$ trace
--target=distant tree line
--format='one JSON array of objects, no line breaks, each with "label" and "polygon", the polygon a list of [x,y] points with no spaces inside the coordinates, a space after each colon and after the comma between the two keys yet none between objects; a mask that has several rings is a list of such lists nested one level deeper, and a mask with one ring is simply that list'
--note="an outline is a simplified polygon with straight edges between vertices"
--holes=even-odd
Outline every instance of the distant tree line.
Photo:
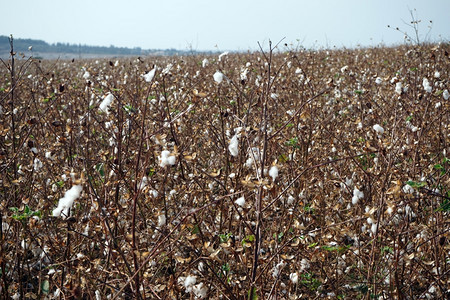
[{"label": "distant tree line", "polygon": [[[139,47],[130,48],[124,47],[116,47],[112,45],[108,47],[102,46],[92,46],[79,44],[57,43],[50,44],[42,40],[14,38],[14,49],[16,53],[30,53],[29,47],[32,46],[32,51],[37,54],[42,53],[59,53],[80,54],[119,55],[142,55],[151,54],[157,52],[164,53],[165,55],[188,54],[194,52],[197,54],[199,53],[195,51],[182,51],[174,49],[164,49],[144,50]],[[10,51],[9,36],[0,36],[0,53],[9,53]]]}]

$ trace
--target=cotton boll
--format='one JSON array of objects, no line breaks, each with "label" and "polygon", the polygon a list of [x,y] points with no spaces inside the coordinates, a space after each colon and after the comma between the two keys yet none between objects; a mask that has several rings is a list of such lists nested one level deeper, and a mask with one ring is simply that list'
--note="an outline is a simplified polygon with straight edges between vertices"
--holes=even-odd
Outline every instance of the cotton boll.
[{"label": "cotton boll", "polygon": [[108,93],[103,100],[99,106],[100,107],[98,108],[104,112],[109,113],[109,107],[111,104],[114,98],[114,96],[110,93]]},{"label": "cotton boll", "polygon": [[402,189],[405,194],[413,194],[414,192],[414,188],[407,184],[402,188]]},{"label": "cotton boll", "polygon": [[395,92],[400,95],[402,94],[402,84],[401,82],[397,82],[395,88]]},{"label": "cotton boll", "polygon": [[223,81],[224,77],[223,73],[222,73],[219,71],[218,71],[214,73],[213,77],[216,83],[220,84]]},{"label": "cotton boll", "polygon": [[238,144],[239,146],[238,141],[237,134],[233,136],[233,137],[230,141],[229,147],[228,148],[232,156],[236,157],[238,154],[239,151]]},{"label": "cotton boll", "polygon": [[242,197],[238,198],[235,202],[236,204],[242,207],[245,205],[245,199],[243,195]]},{"label": "cotton boll", "polygon": [[206,58],[202,60],[202,67],[204,68],[209,64],[209,60]]},{"label": "cotton boll", "polygon": [[379,124],[375,124],[373,127],[373,128],[377,133],[378,135],[382,135],[384,132],[383,126],[382,128]]},{"label": "cotton boll", "polygon": [[372,223],[371,227],[371,231],[373,235],[375,235],[378,229],[378,227],[377,223]]},{"label": "cotton boll", "polygon": [[433,92],[432,91],[432,88],[427,78],[424,78],[423,80],[423,84],[422,82],[425,91],[429,93]]},{"label": "cotton boll", "polygon": [[84,75],[83,73],[83,78],[87,80],[90,78],[90,73],[87,71],[85,71]]},{"label": "cotton boll", "polygon": [[269,176],[271,176],[273,181],[276,181],[274,180],[278,177],[279,171],[277,167],[278,166],[272,166],[270,170],[269,171]]},{"label": "cotton boll", "polygon": [[218,58],[218,61],[222,61],[222,58],[226,57],[229,53],[228,51],[221,53]]},{"label": "cotton boll", "polygon": [[61,215],[62,212],[65,217],[67,217],[72,206],[74,201],[78,198],[79,198],[82,191],[82,186],[80,185],[73,185],[72,188],[65,192],[64,197],[60,199],[57,208],[53,209],[52,215],[57,217]]},{"label": "cotton boll", "polygon": [[161,227],[165,225],[166,223],[166,216],[163,214],[162,214],[158,216],[158,227]]},{"label": "cotton boll", "polygon": [[356,205],[359,201],[360,199],[364,198],[364,193],[357,188],[355,187],[353,192],[352,203],[354,205]]},{"label": "cotton boll", "polygon": [[377,77],[375,80],[375,83],[378,84],[378,85],[382,83],[382,78],[381,77]]},{"label": "cotton boll", "polygon": [[291,273],[289,276],[290,279],[293,284],[297,284],[298,282],[298,275],[295,271],[295,273]]},{"label": "cotton boll", "polygon": [[444,90],[443,94],[443,98],[446,100],[448,100],[450,98],[450,94],[448,90],[446,90],[448,89]]},{"label": "cotton boll", "polygon": [[35,158],[34,160],[33,167],[35,171],[39,171],[43,166],[43,165],[42,161],[38,158]]},{"label": "cotton boll", "polygon": [[176,157],[172,155],[171,155],[170,151],[166,150],[164,150],[161,152],[161,156],[159,158],[160,166],[163,167],[170,165],[174,165],[176,161]]},{"label": "cotton boll", "polygon": [[193,286],[192,290],[196,298],[205,298],[207,295],[208,289],[202,282],[198,284]]},{"label": "cotton boll", "polygon": [[151,82],[153,79],[155,75],[156,69],[156,68],[155,66],[152,70],[145,74],[143,76],[146,82]]},{"label": "cotton boll", "polygon": [[191,292],[193,287],[194,284],[195,286],[196,280],[196,276],[192,276],[190,275],[186,277],[184,281],[184,285],[186,289],[186,292]]}]

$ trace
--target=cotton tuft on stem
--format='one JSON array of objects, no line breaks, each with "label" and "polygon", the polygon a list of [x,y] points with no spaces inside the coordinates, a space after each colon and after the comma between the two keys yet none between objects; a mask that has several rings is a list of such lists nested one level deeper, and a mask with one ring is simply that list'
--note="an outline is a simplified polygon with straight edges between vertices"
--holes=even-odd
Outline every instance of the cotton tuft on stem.
[{"label": "cotton tuft on stem", "polygon": [[161,152],[161,156],[159,158],[160,166],[163,167],[170,165],[174,165],[176,161],[176,157],[173,155],[171,155],[170,151],[166,150],[164,150]]},{"label": "cotton tuft on stem", "polygon": [[108,93],[105,97],[101,103],[99,107],[99,109],[107,113],[109,113],[109,107],[111,104],[114,98],[114,96],[110,93]]},{"label": "cotton tuft on stem", "polygon": [[61,216],[62,212],[64,217],[68,217],[69,213],[69,211],[71,208],[75,200],[80,197],[82,190],[82,186],[80,185],[73,185],[72,188],[66,191],[63,198],[59,199],[58,207],[54,209],[52,213],[53,216],[57,217]]},{"label": "cotton tuft on stem", "polygon": [[143,76],[146,82],[151,82],[153,79],[155,75],[156,69],[156,67],[152,69],[152,70],[145,74]]},{"label": "cotton tuft on stem", "polygon": [[270,170],[269,171],[269,176],[273,178],[272,179],[274,182],[275,180],[278,176],[279,171],[277,167],[278,166],[272,166]]},{"label": "cotton tuft on stem", "polygon": [[224,77],[223,73],[220,72],[220,71],[216,71],[218,72],[214,73],[213,77],[216,83],[220,84],[223,81]]},{"label": "cotton tuft on stem", "polygon": [[232,156],[236,157],[238,154],[239,150],[238,145],[238,141],[237,134],[233,136],[233,137],[230,141],[229,147],[228,148]]}]

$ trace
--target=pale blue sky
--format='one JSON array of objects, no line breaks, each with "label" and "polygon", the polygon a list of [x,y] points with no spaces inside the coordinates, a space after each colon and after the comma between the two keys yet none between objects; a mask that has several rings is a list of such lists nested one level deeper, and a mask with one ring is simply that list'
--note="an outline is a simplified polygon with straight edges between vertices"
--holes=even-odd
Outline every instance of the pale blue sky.
[{"label": "pale blue sky", "polygon": [[285,37],[284,42],[297,44],[298,39],[304,47],[354,47],[360,44],[364,46],[376,46],[382,42],[387,45],[403,43],[403,35],[387,27],[387,25],[408,29],[403,21],[410,22],[409,9],[417,9],[418,17],[422,20],[420,31],[424,36],[428,31],[428,21],[433,20],[434,25],[431,34],[432,41],[450,40],[450,0],[381,0],[377,1],[359,0],[340,1],[336,0],[280,0],[276,1],[260,0],[151,0],[147,1],[131,0],[126,1],[120,0],[21,0],[1,2],[2,13],[0,19],[0,35],[12,34],[17,38],[42,39],[50,43],[64,42],[103,46],[138,47],[145,49],[169,48],[203,50],[254,50],[258,48],[257,41],[266,45],[269,39],[276,42]]}]

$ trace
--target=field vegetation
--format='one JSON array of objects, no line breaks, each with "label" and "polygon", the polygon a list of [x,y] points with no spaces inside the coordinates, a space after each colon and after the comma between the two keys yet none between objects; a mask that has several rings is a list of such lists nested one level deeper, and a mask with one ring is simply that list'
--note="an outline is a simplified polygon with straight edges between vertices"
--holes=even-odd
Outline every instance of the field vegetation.
[{"label": "field vegetation", "polygon": [[323,50],[307,50],[286,45],[269,45],[268,49],[252,53],[224,53],[219,56],[147,57],[113,60],[41,60],[17,57],[2,62],[0,89],[0,218],[1,224],[0,293],[4,299],[387,299],[442,299],[449,296],[450,249],[449,238],[450,182],[449,43],[393,47]]}]

